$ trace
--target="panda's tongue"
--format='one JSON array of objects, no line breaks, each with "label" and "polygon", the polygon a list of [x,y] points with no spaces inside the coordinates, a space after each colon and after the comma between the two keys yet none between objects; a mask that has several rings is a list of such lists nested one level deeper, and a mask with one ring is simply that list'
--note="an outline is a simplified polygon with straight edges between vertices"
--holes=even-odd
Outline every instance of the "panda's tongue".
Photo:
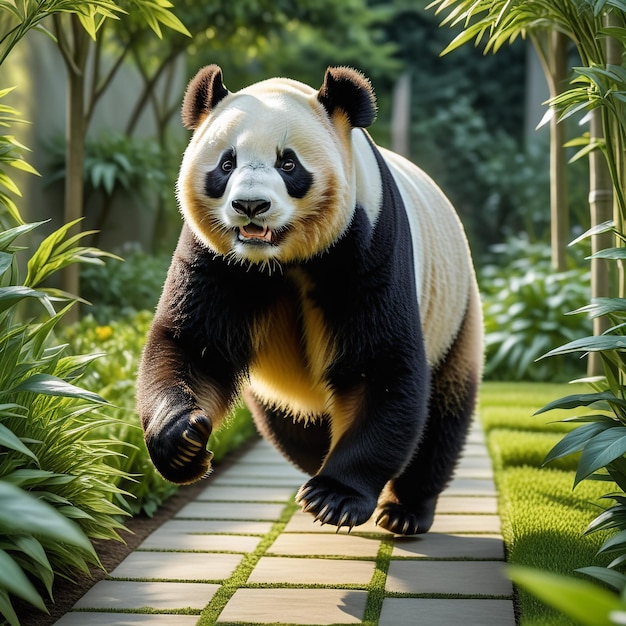
[{"label": "panda's tongue", "polygon": [[250,222],[248,225],[240,227],[240,232],[243,237],[247,239],[255,239],[264,240],[271,243],[272,237],[272,231],[266,226],[263,227]]}]

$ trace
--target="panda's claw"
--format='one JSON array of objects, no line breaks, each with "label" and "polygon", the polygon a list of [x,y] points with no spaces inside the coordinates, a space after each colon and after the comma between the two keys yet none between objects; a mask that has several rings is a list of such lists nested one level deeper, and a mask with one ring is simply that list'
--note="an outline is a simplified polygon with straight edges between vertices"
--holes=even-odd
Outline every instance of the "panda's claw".
[{"label": "panda's claw", "polygon": [[395,504],[387,504],[381,510],[376,519],[376,524],[392,533],[400,535],[412,535],[425,533],[429,530],[430,526],[426,518],[421,520],[416,513],[405,508],[401,505]]},{"label": "panda's claw", "polygon": [[308,481],[299,491],[296,500],[302,507],[303,511],[312,514],[315,520],[323,524],[331,524],[340,527],[347,526],[351,529],[355,526],[365,523],[371,516],[376,504],[376,500],[373,495],[366,495],[329,477],[315,476]]}]

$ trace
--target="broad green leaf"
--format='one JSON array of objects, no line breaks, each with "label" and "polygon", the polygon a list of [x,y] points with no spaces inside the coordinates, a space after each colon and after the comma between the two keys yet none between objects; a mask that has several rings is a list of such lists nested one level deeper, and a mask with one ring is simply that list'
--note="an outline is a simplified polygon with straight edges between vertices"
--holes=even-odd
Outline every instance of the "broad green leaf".
[{"label": "broad green leaf", "polygon": [[587,337],[573,341],[552,350],[539,358],[538,360],[554,356],[577,352],[599,352],[611,350],[626,350],[626,337],[622,336],[605,336],[597,336]]},{"label": "broad green leaf", "polygon": [[585,258],[588,259],[598,259],[621,260],[626,259],[626,247],[615,247],[601,250]]},{"label": "broad green leaf", "polygon": [[604,543],[598,552],[601,553],[610,552],[619,547],[626,546],[626,530],[623,530],[614,535],[608,538]]},{"label": "broad green leaf", "polygon": [[626,528],[626,506],[622,505],[615,505],[604,511],[593,520],[589,524],[584,533],[585,535],[597,532],[602,530],[621,529]]},{"label": "broad green leaf", "polygon": [[9,626],[20,626],[20,621],[12,606],[10,598],[7,590],[0,585],[0,613],[8,622]]},{"label": "broad green leaf", "polygon": [[572,246],[589,237],[600,234],[613,231],[615,230],[615,224],[613,220],[607,221],[597,225],[591,228],[575,239],[571,242],[570,242],[569,246]]},{"label": "broad green leaf", "polygon": [[626,575],[608,568],[593,566],[589,567],[580,568],[574,571],[585,574],[602,582],[608,585],[614,589],[620,594],[626,586]]},{"label": "broad green leaf", "polygon": [[[57,377],[47,374],[40,373],[32,375],[17,386],[10,390],[11,393],[22,392],[29,392],[40,393],[45,395],[78,398],[93,402],[100,404],[107,404],[109,403],[97,394],[73,385]],[[9,392],[0,392],[0,396],[4,393]]]},{"label": "broad green leaf", "polygon": [[617,595],[599,586],[589,582],[548,572],[518,566],[508,567],[509,574],[514,583],[528,591],[545,603],[584,626],[615,626],[609,617],[612,612],[626,610],[626,603],[621,602]]},{"label": "broad green leaf", "polygon": [[64,517],[55,509],[15,486],[0,480],[0,528],[3,534],[10,530],[14,532],[27,533],[48,538],[75,546],[91,554],[96,555],[89,540],[79,527]]},{"label": "broad green leaf", "polygon": [[579,452],[586,446],[590,439],[607,429],[607,424],[594,422],[578,427],[565,435],[558,444],[557,443],[546,456],[543,462],[543,466],[550,462],[568,455]]},{"label": "broad green leaf", "polygon": [[5,271],[11,267],[14,258],[12,254],[6,252],[0,251],[0,275],[4,274]]},{"label": "broad green leaf", "polygon": [[610,462],[626,453],[626,427],[620,426],[603,430],[588,441],[583,450],[578,466],[575,479],[575,485],[594,472],[608,465]]},{"label": "broad green leaf", "polygon": [[574,394],[560,398],[549,403],[534,413],[535,416],[555,409],[569,409],[590,406],[600,402],[606,402],[610,404],[614,404],[626,408],[626,401],[617,397],[610,391],[604,392],[587,393],[579,394]]},{"label": "broad green leaf", "polygon": [[626,313],[626,298],[619,298],[599,297],[593,299],[591,303],[572,312],[572,314],[579,313],[587,313],[592,318],[613,313]]},{"label": "broad green leaf", "polygon": [[19,302],[27,298],[33,298],[41,301],[48,310],[52,308],[47,301],[47,297],[45,293],[32,289],[29,287],[18,285],[11,285],[4,287],[0,287],[0,313],[12,307]]},{"label": "broad green leaf", "polygon": [[13,242],[18,237],[25,234],[46,223],[44,220],[43,222],[28,223],[0,232],[0,250],[6,250]]},{"label": "broad green leaf", "polygon": [[21,568],[9,554],[3,550],[0,550],[0,588],[3,587],[13,594],[25,600],[43,612],[48,612],[41,597],[27,577]]},{"label": "broad green leaf", "polygon": [[2,424],[0,424],[0,447],[4,447],[21,453],[31,458],[37,463],[38,461],[36,456],[9,428]]}]

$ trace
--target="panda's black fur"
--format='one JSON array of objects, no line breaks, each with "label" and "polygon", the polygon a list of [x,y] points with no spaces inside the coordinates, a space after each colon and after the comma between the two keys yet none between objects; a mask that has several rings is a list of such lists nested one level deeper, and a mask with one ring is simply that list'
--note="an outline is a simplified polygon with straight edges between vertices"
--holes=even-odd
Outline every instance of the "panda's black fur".
[{"label": "panda's black fur", "polygon": [[[411,534],[427,531],[432,523],[437,497],[449,482],[469,428],[482,367],[480,312],[468,250],[443,251],[460,257],[459,285],[444,285],[420,281],[416,274],[415,227],[410,224],[404,198],[386,158],[360,127],[373,121],[375,102],[369,84],[358,72],[342,68],[328,70],[322,90],[311,95],[297,83],[267,83],[268,100],[281,97],[279,107],[310,103],[312,120],[340,138],[328,155],[346,160],[356,133],[380,180],[380,206],[369,207],[354,201],[343,224],[331,203],[341,195],[325,197],[330,216],[320,215],[326,209],[324,203],[298,222],[301,211],[307,212],[324,166],[317,155],[287,145],[266,156],[267,165],[242,142],[241,157],[249,160],[239,165],[237,147],[207,148],[211,154],[196,181],[196,155],[193,152],[181,170],[179,196],[185,222],[147,341],[137,383],[138,407],[152,460],[166,479],[186,484],[202,477],[210,470],[210,453],[205,448],[211,429],[218,425],[242,393],[255,418],[260,434],[272,441],[287,458],[313,476],[297,494],[302,507],[324,523],[350,527],[364,523],[378,507],[377,522],[394,533]],[[230,123],[232,97],[222,84],[221,71],[214,66],[203,69],[190,84],[183,107],[183,123],[196,131],[199,150]],[[217,227],[204,222],[204,212],[219,214],[212,201],[220,202],[235,183],[229,179],[238,166],[256,168],[266,173],[271,187],[295,204],[288,224],[268,227],[276,202],[265,197],[235,198],[225,209],[236,226],[211,238]],[[430,335],[437,325],[430,313],[426,327],[416,285],[425,284],[439,293],[441,290],[463,290],[464,309],[453,313],[449,336],[439,341],[427,356]],[[324,228],[338,228],[330,243],[307,251],[307,243],[288,248],[293,230],[316,227],[324,241]],[[260,100],[267,91],[250,92]],[[230,244],[238,254],[222,249]],[[262,255],[274,255],[269,264]],[[287,89],[286,106],[281,89]]]}]

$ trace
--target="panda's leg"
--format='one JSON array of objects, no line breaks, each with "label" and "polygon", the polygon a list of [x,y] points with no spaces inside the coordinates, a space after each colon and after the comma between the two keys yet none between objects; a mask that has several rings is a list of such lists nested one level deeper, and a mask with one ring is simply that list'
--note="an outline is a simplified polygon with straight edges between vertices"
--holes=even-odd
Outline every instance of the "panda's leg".
[{"label": "panda's leg", "polygon": [[330,431],[327,420],[321,418],[316,420],[302,420],[294,421],[293,417],[288,415],[276,408],[268,406],[255,396],[253,392],[249,389],[243,392],[244,399],[253,416],[257,428],[260,434],[274,445],[288,460],[308,474],[313,475],[319,470],[328,452],[331,440]]},{"label": "panda's leg", "polygon": [[479,297],[475,292],[470,301],[465,319],[457,338],[443,361],[432,375],[428,420],[416,453],[402,473],[387,484],[381,496],[377,513],[377,524],[396,534],[426,533],[432,525],[438,496],[446,487],[451,479],[466,438],[474,412],[477,392],[482,370],[482,320],[480,312]]}]

